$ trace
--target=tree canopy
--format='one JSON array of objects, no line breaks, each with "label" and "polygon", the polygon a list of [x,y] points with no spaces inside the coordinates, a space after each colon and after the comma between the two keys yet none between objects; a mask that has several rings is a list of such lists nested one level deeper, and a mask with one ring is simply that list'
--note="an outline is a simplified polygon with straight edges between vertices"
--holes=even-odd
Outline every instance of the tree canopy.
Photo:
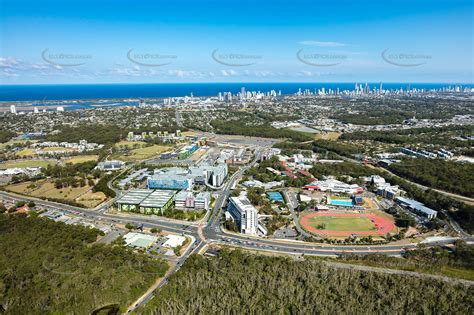
[{"label": "tree canopy", "polygon": [[237,314],[334,314],[409,313],[467,314],[472,312],[474,305],[474,288],[430,279],[380,273],[370,273],[356,270],[336,269],[320,261],[312,259],[297,261],[289,258],[261,256],[244,253],[238,250],[222,250],[218,257],[206,258],[197,255],[191,256],[180,270],[170,278],[169,283],[156,293],[143,312],[147,314],[175,314],[179,313],[208,314],[222,313]]},{"label": "tree canopy", "polygon": [[49,314],[57,312],[73,314],[89,314],[94,310],[108,304],[118,304],[122,309],[141,294],[160,276],[164,275],[167,269],[167,263],[161,260],[154,260],[143,254],[137,254],[125,247],[93,244],[99,231],[81,226],[68,225],[47,219],[4,214],[0,216],[0,289],[0,313],[11,314]]}]

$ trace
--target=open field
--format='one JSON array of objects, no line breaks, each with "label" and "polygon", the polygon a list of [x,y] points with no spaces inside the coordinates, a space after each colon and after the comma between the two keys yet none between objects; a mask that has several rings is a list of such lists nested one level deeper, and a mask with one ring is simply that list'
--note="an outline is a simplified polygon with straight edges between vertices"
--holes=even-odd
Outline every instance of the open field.
[{"label": "open field", "polygon": [[375,210],[379,208],[378,207],[376,203],[370,198],[363,197],[364,204],[363,205],[365,209]]},{"label": "open field", "polygon": [[20,157],[32,156],[36,155],[35,150],[30,148],[25,148],[20,151],[16,152],[16,155]]},{"label": "open field", "polygon": [[[22,158],[27,157],[34,157],[38,156],[35,149],[29,148],[24,148],[16,153],[16,155]],[[47,147],[38,149],[44,152],[53,152],[53,153],[57,151],[62,152],[73,152],[77,151],[71,148],[59,147]]]},{"label": "open field", "polygon": [[77,198],[76,201],[82,204],[88,208],[93,208],[100,204],[101,203],[107,199],[105,198],[107,198],[103,192],[97,192],[95,193],[91,191],[89,191]]},{"label": "open field", "polygon": [[308,127],[304,126],[300,126],[298,127],[290,127],[289,129],[291,130],[300,132],[308,134],[316,134],[318,131],[315,129]]},{"label": "open field", "polygon": [[135,147],[141,147],[147,144],[146,142],[142,141],[129,141],[123,140],[113,145],[116,147],[126,147],[132,149]]},{"label": "open field", "polygon": [[320,235],[322,234],[332,236],[349,236],[353,234],[364,235],[383,235],[395,231],[395,225],[387,218],[371,213],[366,213],[362,214],[356,213],[343,213],[320,212],[316,213],[311,213],[303,214],[300,219],[300,223],[304,229],[311,233]]},{"label": "open field", "polygon": [[0,163],[0,169],[13,168],[17,168],[36,167],[45,167],[51,164],[56,164],[56,162],[52,160],[16,160],[14,161],[9,161],[2,163]]},{"label": "open field", "polygon": [[207,151],[201,148],[199,149],[191,155],[190,159],[193,161],[197,161],[198,160],[205,154],[206,154]]},{"label": "open field", "polygon": [[63,160],[64,163],[68,163],[75,164],[82,163],[90,161],[97,161],[99,156],[97,155],[78,155],[80,156],[75,156]]},{"label": "open field", "polygon": [[182,135],[185,136],[197,136],[198,134],[196,132],[192,131],[186,131],[182,132]]},{"label": "open field", "polygon": [[325,133],[318,133],[314,135],[314,138],[317,140],[337,140],[341,134],[342,133],[336,132],[327,132]]},{"label": "open field", "polygon": [[121,153],[113,154],[111,158],[126,161],[131,161],[131,162],[143,160],[148,159],[167,151],[171,150],[174,147],[170,146],[158,145],[152,145],[154,146],[145,147],[131,150],[127,153]]},{"label": "open field", "polygon": [[43,150],[41,151],[48,152],[60,151],[67,152],[72,152],[76,151],[76,150],[72,148],[62,147],[45,147],[40,149]]},{"label": "open field", "polygon": [[2,149],[9,145],[24,144],[27,142],[34,143],[39,141],[37,140],[25,140],[13,139],[9,141],[4,143],[0,143],[0,149]]},{"label": "open field", "polygon": [[[333,231],[331,230],[344,231],[354,231],[354,232],[375,230],[374,226],[370,219],[366,217],[345,217],[323,216],[310,217],[307,222],[310,226],[315,227],[319,229]],[[324,226],[324,228],[321,227]]]},{"label": "open field", "polygon": [[[392,257],[395,263],[393,264],[381,261],[371,260],[370,259],[364,260],[359,260],[347,258],[345,259],[338,259],[336,262],[341,263],[364,266],[393,269],[394,270],[400,270],[423,273],[430,274],[436,274],[445,276],[453,278],[465,279],[469,280],[474,281],[474,269],[460,266],[455,266],[443,265],[434,267],[434,266],[429,264],[427,265],[413,263],[413,261],[407,260],[405,259]],[[328,260],[332,261],[333,257]],[[394,259],[400,259],[397,261]]]},{"label": "open field", "polygon": [[87,185],[83,187],[77,187],[75,188],[71,187],[56,189],[53,182],[49,180],[42,180],[35,182],[30,181],[6,186],[5,189],[16,193],[25,195],[29,195],[34,197],[43,198],[63,199],[78,202],[88,207],[94,207],[98,204],[106,199],[104,193],[93,193],[89,190],[93,188]]}]

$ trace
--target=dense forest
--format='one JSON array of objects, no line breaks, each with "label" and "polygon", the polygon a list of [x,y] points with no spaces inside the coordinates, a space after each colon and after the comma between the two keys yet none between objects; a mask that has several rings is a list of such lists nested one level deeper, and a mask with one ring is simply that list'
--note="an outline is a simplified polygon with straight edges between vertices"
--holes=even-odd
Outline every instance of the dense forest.
[{"label": "dense forest", "polygon": [[8,142],[11,139],[16,135],[12,132],[8,130],[4,129],[0,129],[0,143]]},{"label": "dense forest", "polygon": [[369,176],[374,174],[374,170],[371,169],[363,165],[345,161],[341,163],[327,164],[314,164],[310,171],[315,177],[320,179],[324,176],[328,176],[331,175],[336,177],[340,177],[345,175],[353,177]]},{"label": "dense forest", "polygon": [[389,256],[381,254],[359,255],[349,254],[339,257],[338,260],[357,264],[360,263],[371,266],[422,272],[443,275],[471,280],[474,280],[474,245],[469,245],[462,241],[457,241],[455,247],[448,249],[439,246],[427,247],[421,246],[414,250],[409,250],[402,254],[403,258]]},{"label": "dense forest", "polygon": [[338,139],[347,141],[362,140],[368,140],[391,144],[405,145],[416,145],[420,144],[435,145],[450,149],[458,147],[471,147],[474,141],[463,141],[453,138],[457,136],[473,134],[474,130],[473,126],[457,126],[448,126],[436,128],[428,128],[428,127],[408,129],[401,129],[386,131],[379,131],[375,130],[367,131],[359,131],[351,133],[345,133]]},{"label": "dense forest", "polygon": [[113,198],[117,195],[116,194],[115,191],[110,188],[109,189],[108,182],[115,176],[112,174],[108,175],[107,175],[101,178],[93,188],[93,192],[102,192],[107,196]]},{"label": "dense forest", "polygon": [[301,132],[295,131],[288,129],[279,129],[275,128],[268,124],[254,125],[250,126],[245,123],[245,121],[234,121],[214,120],[210,123],[215,130],[215,132],[220,134],[239,135],[260,137],[269,138],[287,138],[297,142],[308,141],[312,140],[312,137]]},{"label": "dense forest", "polygon": [[142,312],[146,314],[214,314],[218,313],[229,314],[366,314],[411,313],[468,314],[474,312],[474,288],[435,280],[396,275],[333,268],[320,261],[313,259],[298,261],[288,258],[251,255],[240,251],[222,250],[218,257],[206,258],[195,255],[189,258],[179,272],[172,276],[168,284],[159,291]]},{"label": "dense forest", "polygon": [[364,100],[363,102],[358,102],[350,104],[350,112],[345,108],[331,115],[330,118],[334,118],[344,122],[359,125],[373,125],[400,124],[405,122],[406,120],[414,118],[419,119],[449,119],[457,115],[466,115],[473,112],[471,104],[468,100],[463,101],[459,100],[434,100],[407,98],[403,100],[385,99]]},{"label": "dense forest", "polygon": [[78,142],[83,139],[88,141],[92,143],[107,144],[112,144],[117,142],[123,138],[128,134],[126,130],[114,125],[88,125],[84,124],[76,127],[72,127],[63,125],[55,128],[60,131],[55,134],[51,134],[47,136],[47,140],[52,141],[56,141],[60,142],[64,141],[69,142]]},{"label": "dense forest", "polygon": [[474,197],[474,165],[469,163],[459,163],[436,159],[430,159],[415,158],[411,159],[405,159],[400,163],[395,163],[389,166],[389,170],[398,175],[420,184],[427,186],[470,197]]},{"label": "dense forest", "polygon": [[375,125],[396,124],[400,124],[405,120],[413,117],[414,113],[402,111],[386,110],[374,110],[374,109],[362,115],[358,114],[346,113],[335,115],[332,117],[346,123],[354,124],[359,125]]},{"label": "dense forest", "polygon": [[327,151],[331,151],[336,153],[342,156],[353,158],[355,154],[362,154],[366,150],[362,147],[352,144],[345,143],[327,140],[317,140],[313,142],[313,151],[317,153],[324,153]]},{"label": "dense forest", "polygon": [[142,254],[137,254],[124,247],[92,244],[100,231],[94,229],[57,223],[48,219],[27,217],[20,215],[0,215],[0,288],[0,313],[11,314],[89,314],[94,310],[105,305],[115,304],[123,309],[147,289],[157,278],[167,271],[167,262],[152,259]]}]

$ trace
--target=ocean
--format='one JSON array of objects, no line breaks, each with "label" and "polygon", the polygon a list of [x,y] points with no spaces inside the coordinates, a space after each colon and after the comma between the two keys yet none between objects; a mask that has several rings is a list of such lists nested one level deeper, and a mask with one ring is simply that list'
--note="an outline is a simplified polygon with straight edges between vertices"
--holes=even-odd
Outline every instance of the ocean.
[{"label": "ocean", "polygon": [[[292,94],[298,91],[299,88],[312,90],[324,88],[327,89],[353,90],[356,83],[283,83],[170,83],[148,84],[78,84],[56,85],[6,85],[0,86],[0,101],[37,101],[72,100],[105,99],[148,98],[153,98],[176,97],[190,95],[192,92],[194,96],[216,96],[218,92],[227,92],[238,93],[243,86],[248,91],[257,91],[266,92],[273,89],[277,91],[281,90],[282,94]],[[453,86],[456,84],[440,83],[410,83],[409,87],[420,89],[429,89],[446,87],[450,85]],[[397,89],[401,88],[406,89],[408,85],[407,83],[383,83],[383,89]],[[371,88],[379,87],[380,82],[369,83]],[[461,86],[473,87],[473,84],[466,84]]]}]

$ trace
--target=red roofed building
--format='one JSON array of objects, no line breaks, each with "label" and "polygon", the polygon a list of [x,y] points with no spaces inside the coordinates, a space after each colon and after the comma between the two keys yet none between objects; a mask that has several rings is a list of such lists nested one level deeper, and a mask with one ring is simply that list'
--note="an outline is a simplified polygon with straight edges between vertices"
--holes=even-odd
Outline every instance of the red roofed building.
[{"label": "red roofed building", "polygon": [[24,205],[15,209],[17,210],[14,212],[19,213],[28,213],[30,209],[29,208],[27,204]]},{"label": "red roofed building", "polygon": [[298,170],[298,172],[304,176],[308,177],[312,179],[315,179],[315,177],[309,172],[305,170]]},{"label": "red roofed building", "polygon": [[293,172],[288,166],[286,162],[285,161],[281,161],[280,163],[283,168],[284,168],[286,175],[293,179],[296,179],[297,177]]}]

